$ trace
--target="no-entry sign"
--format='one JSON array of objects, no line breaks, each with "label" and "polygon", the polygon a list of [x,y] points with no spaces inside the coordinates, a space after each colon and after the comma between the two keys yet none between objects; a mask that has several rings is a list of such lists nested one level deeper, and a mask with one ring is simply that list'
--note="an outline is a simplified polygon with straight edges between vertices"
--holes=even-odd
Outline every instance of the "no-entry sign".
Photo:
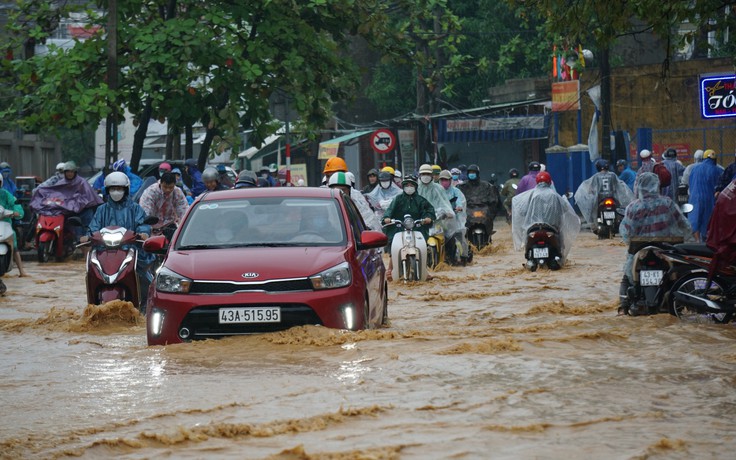
[{"label": "no-entry sign", "polygon": [[396,139],[394,135],[390,130],[386,129],[381,129],[374,132],[371,137],[371,145],[375,152],[382,154],[388,153],[394,149],[396,145]]}]

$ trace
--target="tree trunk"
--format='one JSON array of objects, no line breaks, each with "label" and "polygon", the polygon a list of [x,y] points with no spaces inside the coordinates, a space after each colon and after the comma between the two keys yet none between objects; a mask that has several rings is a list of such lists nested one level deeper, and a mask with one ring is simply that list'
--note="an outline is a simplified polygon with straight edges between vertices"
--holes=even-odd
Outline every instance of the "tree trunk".
[{"label": "tree trunk", "polygon": [[207,128],[206,135],[201,147],[198,158],[198,167],[201,172],[204,168],[207,161],[208,156],[210,147],[214,138],[218,131],[216,128]]},{"label": "tree trunk", "polygon": [[142,154],[143,145],[147,134],[148,128],[152,113],[152,102],[151,97],[147,98],[139,120],[139,124],[134,135],[134,140],[132,148],[132,153],[130,166],[133,171],[137,171],[139,166],[140,161]]},{"label": "tree trunk", "polygon": [[185,159],[194,158],[193,151],[193,138],[192,125],[188,123],[185,127]]}]

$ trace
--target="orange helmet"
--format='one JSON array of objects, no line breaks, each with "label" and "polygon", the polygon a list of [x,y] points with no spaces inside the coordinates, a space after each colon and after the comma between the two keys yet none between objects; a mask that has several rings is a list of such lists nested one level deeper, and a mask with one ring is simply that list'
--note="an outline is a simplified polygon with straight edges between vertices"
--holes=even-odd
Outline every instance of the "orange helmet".
[{"label": "orange helmet", "polygon": [[328,159],[323,170],[323,174],[330,174],[336,172],[347,172],[348,170],[347,166],[345,162],[342,158],[338,157],[333,157]]}]

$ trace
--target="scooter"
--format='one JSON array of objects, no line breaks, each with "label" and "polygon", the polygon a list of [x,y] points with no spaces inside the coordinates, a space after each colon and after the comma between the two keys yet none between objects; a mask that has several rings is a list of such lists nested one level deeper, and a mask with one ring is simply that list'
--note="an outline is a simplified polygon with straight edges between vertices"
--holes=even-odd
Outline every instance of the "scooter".
[{"label": "scooter", "polygon": [[[88,303],[97,305],[114,300],[122,300],[131,302],[141,313],[145,314],[146,286],[141,287],[136,273],[138,250],[136,243],[143,243],[137,237],[136,233],[122,227],[112,226],[103,228],[92,234],[90,240],[77,246],[90,246],[91,248],[87,256],[86,285]],[[159,220],[154,217],[146,219],[145,223],[149,225]]]},{"label": "scooter", "polygon": [[36,242],[38,261],[42,263],[48,262],[52,254],[59,263],[73,253],[76,247],[75,245],[76,237],[73,227],[82,225],[81,220],[77,216],[69,217],[62,215],[51,216],[47,215],[39,215],[36,227]]},{"label": "scooter", "polygon": [[672,276],[668,276],[672,267],[671,263],[662,256],[663,252],[672,249],[675,244],[682,243],[683,239],[678,237],[661,237],[657,238],[632,238],[628,250],[630,254],[634,254],[632,265],[632,273],[633,279],[631,285],[626,277],[622,283],[619,295],[628,299],[629,308],[624,313],[635,316],[669,312],[668,298],[667,294],[672,285]]},{"label": "scooter", "polygon": [[561,255],[558,230],[552,226],[544,223],[534,223],[527,231],[527,240],[525,248],[525,254],[527,261],[525,265],[527,269],[533,272],[539,267],[547,267],[551,270],[559,270],[561,267]]},{"label": "scooter", "polygon": [[429,236],[426,242],[427,246],[427,266],[432,269],[435,269],[441,262],[445,260],[445,237],[442,228],[436,221],[429,232]]},{"label": "scooter", "polygon": [[421,225],[422,219],[414,220],[411,215],[406,214],[403,220],[394,219],[383,227],[394,225],[401,228],[394,236],[391,245],[391,251],[392,265],[399,268],[399,278],[405,282],[412,281],[425,281],[427,278],[427,244],[424,237],[421,232],[414,229]]},{"label": "scooter", "polygon": [[624,209],[618,209],[618,205],[613,197],[604,197],[599,200],[597,217],[598,231],[597,230],[598,239],[611,239],[619,232],[619,226],[624,214]]},{"label": "scooter", "polygon": [[[11,263],[13,259],[14,245],[14,231],[11,223],[0,219],[0,277],[9,271]],[[11,217],[14,213],[12,209],[6,209],[0,206],[0,218],[4,218]],[[6,289],[5,285],[0,280],[0,294],[4,293]]]},{"label": "scooter", "polygon": [[489,206],[482,206],[472,208],[468,207],[468,212],[466,224],[467,230],[467,236],[468,242],[475,246],[479,251],[491,242],[491,235],[496,232],[492,229],[493,225],[491,212]]}]

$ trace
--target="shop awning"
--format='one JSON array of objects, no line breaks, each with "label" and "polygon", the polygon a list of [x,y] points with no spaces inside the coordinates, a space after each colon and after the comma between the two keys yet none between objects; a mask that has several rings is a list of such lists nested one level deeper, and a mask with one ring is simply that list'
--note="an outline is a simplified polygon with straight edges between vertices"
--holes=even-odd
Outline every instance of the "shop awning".
[{"label": "shop awning", "polygon": [[441,143],[457,143],[507,141],[520,140],[547,139],[549,135],[549,116],[541,115],[520,116],[452,119],[443,119],[437,120],[437,140]]},{"label": "shop awning", "polygon": [[374,131],[369,130],[365,131],[357,131],[332,139],[323,141],[319,143],[318,158],[321,159],[328,159],[337,155],[341,143],[344,143],[352,139],[358,138],[364,135],[372,133]]},{"label": "shop awning", "polygon": [[358,131],[346,134],[339,137],[324,141],[320,142],[320,148],[324,144],[336,144],[343,143],[352,139],[360,137],[364,135],[369,134],[373,132],[372,130],[368,130],[364,131]]}]

